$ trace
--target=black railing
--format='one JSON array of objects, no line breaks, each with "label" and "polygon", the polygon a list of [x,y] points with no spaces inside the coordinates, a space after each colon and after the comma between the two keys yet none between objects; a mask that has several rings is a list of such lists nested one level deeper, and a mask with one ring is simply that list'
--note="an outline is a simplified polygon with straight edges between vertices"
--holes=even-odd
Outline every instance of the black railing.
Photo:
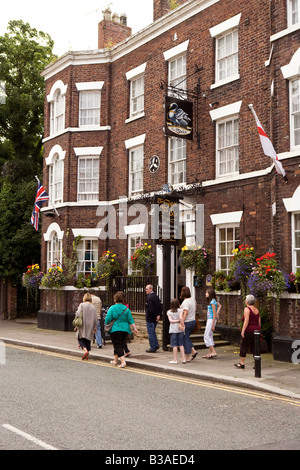
[{"label": "black railing", "polygon": [[124,293],[125,297],[131,311],[136,312],[145,312],[145,304],[146,298],[145,289],[146,285],[151,284],[153,285],[154,292],[160,295],[160,289],[158,285],[158,276],[118,276],[112,279],[110,287],[106,297],[106,303],[111,306],[114,303],[113,298],[116,292],[121,291]]}]

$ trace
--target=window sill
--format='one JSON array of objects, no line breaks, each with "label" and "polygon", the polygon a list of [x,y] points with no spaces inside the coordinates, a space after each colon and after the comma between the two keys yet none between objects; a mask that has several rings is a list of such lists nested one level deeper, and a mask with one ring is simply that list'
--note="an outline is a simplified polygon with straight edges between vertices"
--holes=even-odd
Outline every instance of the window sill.
[{"label": "window sill", "polygon": [[223,80],[221,80],[215,83],[210,86],[210,89],[214,89],[232,82],[240,79],[240,74],[238,74],[227,78]]},{"label": "window sill", "polygon": [[299,30],[300,28],[300,23],[298,23],[296,24],[291,26],[275,34],[270,37],[270,42],[273,42],[281,38],[294,32]]},{"label": "window sill", "polygon": [[145,116],[145,112],[141,112],[143,113],[140,113],[130,117],[127,119],[125,121],[126,124],[141,118]]}]

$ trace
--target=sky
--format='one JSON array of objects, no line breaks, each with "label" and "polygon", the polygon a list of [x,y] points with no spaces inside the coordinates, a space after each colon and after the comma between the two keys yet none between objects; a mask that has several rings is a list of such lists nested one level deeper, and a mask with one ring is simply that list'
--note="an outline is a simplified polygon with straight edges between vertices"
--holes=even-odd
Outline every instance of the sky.
[{"label": "sky", "polygon": [[4,35],[7,30],[7,25],[10,20],[22,20],[30,24],[31,27],[49,34],[54,41],[54,53],[60,56],[66,52],[71,50],[76,51],[97,49],[98,45],[98,24],[103,18],[102,11],[109,6],[112,12],[119,14],[125,13],[127,16],[127,25],[132,28],[133,34],[150,24],[153,20],[153,0],[84,0],[83,2],[74,0],[52,0],[48,3],[41,0],[8,0],[5,5],[0,7],[0,35]]}]

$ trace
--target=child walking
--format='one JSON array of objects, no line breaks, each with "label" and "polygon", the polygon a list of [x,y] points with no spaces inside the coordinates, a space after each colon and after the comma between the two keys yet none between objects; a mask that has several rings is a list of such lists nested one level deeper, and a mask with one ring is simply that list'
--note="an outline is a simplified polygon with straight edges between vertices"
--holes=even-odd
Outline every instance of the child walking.
[{"label": "child walking", "polygon": [[213,288],[209,287],[206,291],[205,294],[207,302],[207,321],[204,336],[205,345],[209,348],[209,353],[203,356],[203,358],[211,359],[217,357],[217,354],[215,350],[214,345],[213,335],[221,306],[222,305],[217,302],[215,292]]},{"label": "child walking", "polygon": [[173,360],[169,361],[170,364],[177,364],[178,362],[177,357],[178,359],[178,346],[181,353],[181,362],[186,363],[185,357],[184,346],[184,325],[182,315],[182,311],[180,308],[180,302],[176,299],[172,299],[170,306],[170,310],[167,311],[167,315],[170,323],[169,331],[170,337],[170,344],[173,349]]}]

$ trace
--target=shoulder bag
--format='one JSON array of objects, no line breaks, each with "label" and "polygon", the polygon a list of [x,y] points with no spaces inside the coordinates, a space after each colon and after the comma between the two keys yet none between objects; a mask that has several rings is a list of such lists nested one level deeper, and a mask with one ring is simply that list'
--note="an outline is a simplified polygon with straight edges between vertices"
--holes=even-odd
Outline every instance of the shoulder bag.
[{"label": "shoulder bag", "polygon": [[74,327],[81,327],[83,323],[83,307],[81,303],[81,310],[79,316],[75,316],[75,317],[72,323]]},{"label": "shoulder bag", "polygon": [[126,307],[119,317],[104,325],[104,329],[105,333],[109,333],[111,330],[116,320],[117,320],[124,314],[127,309],[127,307]]}]

